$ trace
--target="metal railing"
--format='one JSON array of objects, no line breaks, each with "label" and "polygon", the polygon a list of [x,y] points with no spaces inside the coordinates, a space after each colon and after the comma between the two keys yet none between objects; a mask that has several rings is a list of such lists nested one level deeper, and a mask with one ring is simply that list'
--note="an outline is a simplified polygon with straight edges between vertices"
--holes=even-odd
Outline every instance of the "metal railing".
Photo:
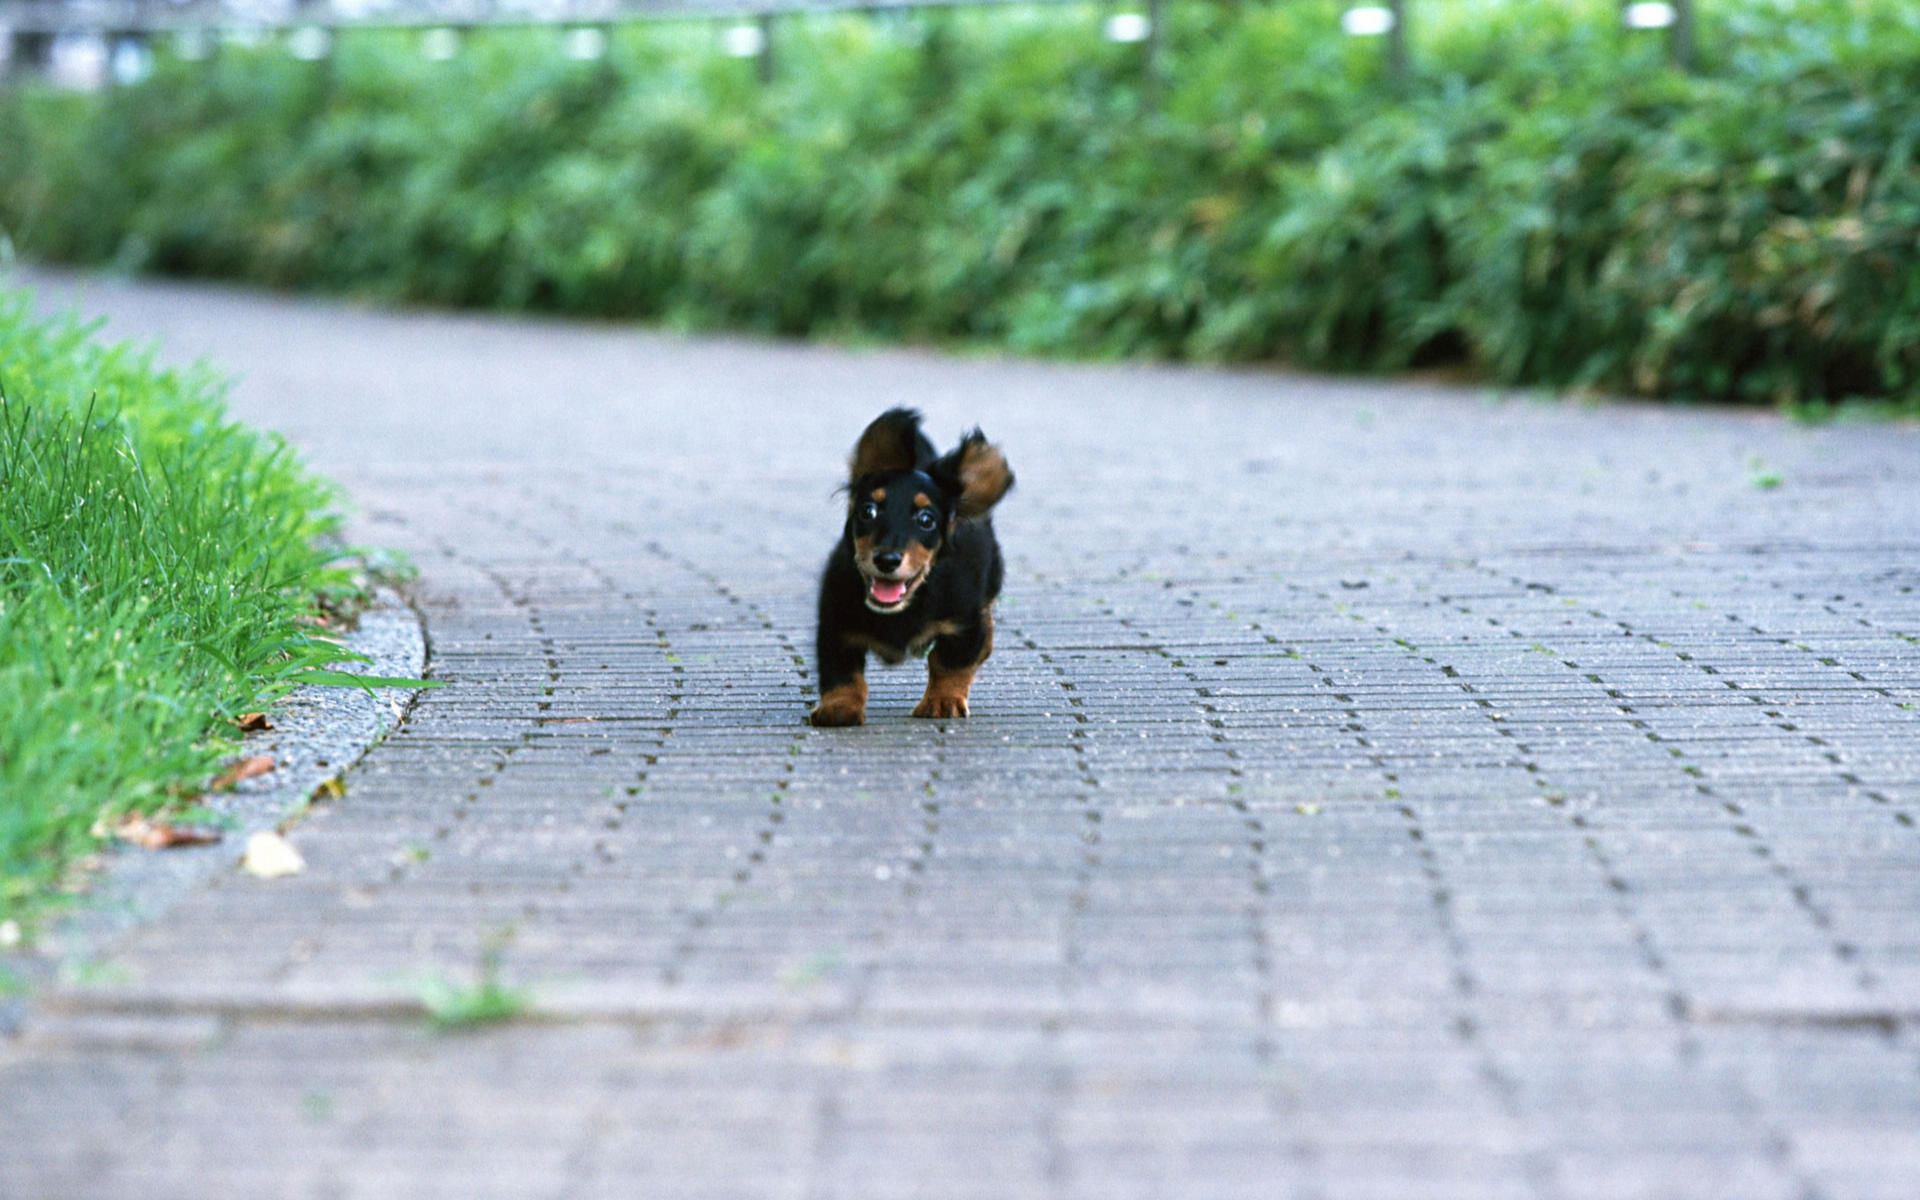
[{"label": "metal railing", "polygon": [[[1076,0],[0,0],[0,73],[49,71],[63,43],[85,42],[105,82],[137,74],[145,45],[156,36],[194,37],[210,47],[215,38],[284,37],[296,57],[324,57],[335,32],[361,28],[418,29],[457,48],[458,31],[491,27],[572,27],[585,31],[619,24],[674,19],[706,19],[737,23],[728,40],[731,53],[760,60],[762,75],[771,72],[772,24],[775,16],[823,12],[882,12],[947,7],[1072,3]],[[1408,12],[1418,0],[1379,0],[1350,4],[1341,23],[1348,34],[1381,37],[1389,76],[1398,80],[1409,73]],[[1687,69],[1694,57],[1693,0],[1621,0],[1622,20],[1630,29],[1665,30],[1672,60]],[[1109,39],[1142,42],[1149,79],[1159,78],[1162,0],[1123,0],[1105,26]],[[123,55],[133,63],[122,71]]]},{"label": "metal railing", "polygon": [[[731,23],[724,45],[736,57],[758,59],[763,78],[771,73],[773,24],[775,16],[838,12],[899,12],[935,8],[1075,3],[1071,0],[0,0],[0,76],[25,73],[50,76],[71,86],[89,87],[141,77],[151,59],[146,47],[156,38],[175,36],[189,57],[206,57],[221,40],[283,39],[296,58],[325,58],[335,34],[358,29],[420,30],[427,58],[456,54],[461,33],[487,28],[570,28],[569,53],[592,58],[604,45],[604,31],[611,26],[665,20],[711,20]],[[1161,0],[1137,0],[1149,13],[1138,39],[1147,41],[1150,66],[1158,51]]]},{"label": "metal railing", "polygon": [[150,34],[194,30],[284,31],[304,27],[342,28],[365,27],[403,28],[599,24],[677,17],[738,18],[742,13],[904,9],[956,3],[1000,3],[1008,0],[0,0],[0,29],[52,35],[113,32]]}]

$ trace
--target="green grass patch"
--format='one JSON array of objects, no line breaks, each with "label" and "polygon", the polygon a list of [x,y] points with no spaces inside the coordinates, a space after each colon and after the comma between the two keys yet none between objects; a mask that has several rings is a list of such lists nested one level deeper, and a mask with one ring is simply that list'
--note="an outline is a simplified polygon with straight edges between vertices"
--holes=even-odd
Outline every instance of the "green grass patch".
[{"label": "green grass patch", "polygon": [[40,320],[22,295],[0,293],[0,917],[31,921],[54,894],[72,860],[96,847],[96,821],[185,802],[203,790],[234,746],[233,718],[271,705],[302,672],[342,661],[345,652],[311,622],[318,596],[352,586],[324,543],[337,526],[335,490],[303,468],[284,443],[226,420],[220,381],[208,370],[162,371],[146,350],[96,341],[91,327],[73,319]]},{"label": "green grass patch", "polygon": [[416,983],[417,997],[431,1024],[437,1031],[448,1032],[509,1021],[529,1010],[533,998],[527,991],[508,986],[501,979],[501,958],[513,931],[509,928],[490,933],[483,941],[474,978],[468,983],[437,974],[423,976]]},{"label": "green grass patch", "polygon": [[473,983],[461,983],[439,977],[423,978],[418,987],[419,1000],[432,1026],[441,1031],[451,1031],[512,1020],[526,1010],[529,1002],[525,993],[505,986],[490,974]]}]

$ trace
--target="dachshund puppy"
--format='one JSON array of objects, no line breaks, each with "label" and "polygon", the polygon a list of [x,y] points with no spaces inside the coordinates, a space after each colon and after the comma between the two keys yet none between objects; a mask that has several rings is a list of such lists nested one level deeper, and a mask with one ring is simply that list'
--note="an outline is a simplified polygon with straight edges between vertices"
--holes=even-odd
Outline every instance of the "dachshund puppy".
[{"label": "dachshund puppy", "polygon": [[897,407],[882,414],[861,435],[850,461],[848,514],[841,539],[826,562],[819,592],[817,642],[820,697],[809,718],[815,727],[864,724],[867,695],[865,660],[869,650],[891,665],[927,650],[929,683],[912,716],[924,718],[967,717],[971,679],[992,650],[992,605],[1002,585],[1003,563],[988,513],[1015,483],[1004,455],[975,428],[948,454],[941,456],[921,432],[919,412]]}]

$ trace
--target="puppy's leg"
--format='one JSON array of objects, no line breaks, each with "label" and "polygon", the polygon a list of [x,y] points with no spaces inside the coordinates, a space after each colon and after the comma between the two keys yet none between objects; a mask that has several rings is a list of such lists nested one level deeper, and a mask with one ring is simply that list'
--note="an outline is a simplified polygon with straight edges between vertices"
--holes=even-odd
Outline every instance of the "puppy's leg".
[{"label": "puppy's leg", "polygon": [[929,679],[925,694],[911,715],[918,718],[953,718],[969,716],[968,694],[975,673],[992,653],[992,614],[989,607],[981,611],[977,622],[959,632],[936,639],[928,656]]},{"label": "puppy's leg", "polygon": [[850,645],[838,631],[823,625],[819,632],[817,647],[821,698],[811,711],[810,724],[819,727],[863,725],[868,692],[864,671],[866,653],[864,649]]}]

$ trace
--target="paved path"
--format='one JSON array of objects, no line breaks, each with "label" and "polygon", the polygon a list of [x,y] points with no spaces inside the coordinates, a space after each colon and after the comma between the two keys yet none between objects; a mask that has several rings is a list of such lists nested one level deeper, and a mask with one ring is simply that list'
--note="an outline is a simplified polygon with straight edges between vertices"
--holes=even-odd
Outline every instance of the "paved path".
[{"label": "paved path", "polygon": [[[358,498],[357,537],[413,553],[439,690],[294,834],[312,869],[291,881],[222,877],[53,996],[0,1063],[0,1195],[168,1197],[1280,1197],[1913,1198],[1920,1177],[1920,432],[1886,428],[1797,429],[1762,414],[1545,404],[1450,388],[1209,371],[1045,365],[790,346],[490,318],[387,314],[214,290],[50,281],[47,290],[244,373],[236,410],[286,433]],[[866,419],[901,401],[922,406],[943,443],[977,420],[1004,446],[1021,480],[998,521],[1011,564],[996,648],[966,722],[913,722],[919,669],[876,671],[869,726],[808,729],[812,580],[838,525],[838,465]],[[501,978],[535,997],[525,1020],[468,1034],[432,1035],[412,1011],[424,977],[470,978],[494,945]]]}]

